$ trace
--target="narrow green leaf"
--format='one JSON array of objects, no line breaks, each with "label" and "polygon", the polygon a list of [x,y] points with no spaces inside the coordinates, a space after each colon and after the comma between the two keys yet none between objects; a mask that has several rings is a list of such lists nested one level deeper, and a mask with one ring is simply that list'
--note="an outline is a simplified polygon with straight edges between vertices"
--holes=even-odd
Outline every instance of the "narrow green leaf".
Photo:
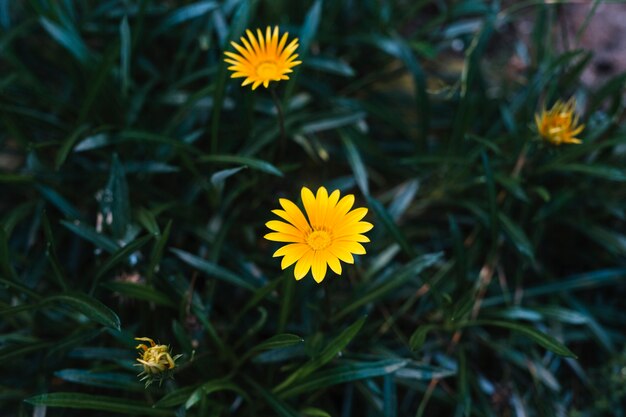
[{"label": "narrow green leaf", "polygon": [[155,216],[150,210],[141,207],[136,213],[137,219],[140,224],[150,233],[155,237],[159,237],[161,233],[160,234],[160,229]]},{"label": "narrow green leaf", "polygon": [[165,228],[163,234],[159,238],[154,247],[151,254],[147,274],[148,281],[150,282],[154,273],[157,272],[163,253],[165,247],[169,238],[171,230],[172,224],[172,220],[169,220]]},{"label": "narrow green leaf", "polygon": [[294,382],[305,377],[313,372],[336,357],[338,353],[342,351],[357,334],[365,322],[366,317],[362,317],[343,331],[343,332],[329,343],[326,346],[321,353],[314,357],[294,372],[275,388],[273,392],[280,392],[291,386]]},{"label": "narrow green leaf", "polygon": [[56,23],[42,16],[39,21],[45,30],[72,55],[79,61],[82,63],[86,63],[90,56],[90,52],[76,30],[63,27]]},{"label": "narrow green leaf", "polygon": [[51,203],[58,209],[63,213],[63,215],[70,219],[81,219],[82,217],[81,213],[64,197],[54,190],[46,186],[38,184],[36,187],[37,189],[44,198]]},{"label": "narrow green leaf", "polygon": [[210,276],[224,281],[249,290],[254,290],[255,286],[244,280],[237,275],[211,262],[199,257],[178,249],[172,247],[171,251],[180,259],[192,267]]},{"label": "narrow green leaf", "polygon": [[76,143],[81,137],[88,129],[88,125],[82,125],[75,129],[72,133],[67,139],[65,139],[61,147],[58,151],[56,155],[55,162],[55,170],[58,171],[65,162],[70,152]]},{"label": "narrow green leaf", "polygon": [[385,207],[381,203],[371,196],[367,196],[368,205],[370,206],[388,231],[396,241],[411,258],[415,257],[415,252],[412,247],[408,242],[405,236],[395,223]]},{"label": "narrow green leaf", "polygon": [[124,16],[119,26],[120,38],[120,66],[121,88],[122,94],[126,95],[130,85],[130,67],[132,43],[130,28],[128,21],[128,17]]},{"label": "narrow green leaf", "polygon": [[25,345],[21,346],[8,345],[0,348],[0,360],[2,363],[6,363],[17,358],[30,354],[39,350],[47,349],[55,344],[48,342],[32,342]]},{"label": "narrow green leaf", "polygon": [[308,407],[301,410],[300,409],[300,414],[306,417],[333,417],[329,413],[325,411],[318,408],[310,407]]},{"label": "narrow green leaf", "polygon": [[158,305],[166,306],[175,308],[176,304],[165,294],[147,285],[129,282],[117,282],[108,282],[101,285],[110,290],[130,298],[152,302]]},{"label": "narrow green leaf", "polygon": [[304,339],[302,337],[292,334],[280,334],[272,337],[264,341],[257,345],[252,349],[255,351],[260,351],[264,350],[277,349],[292,346],[304,342]]},{"label": "narrow green leaf", "polygon": [[28,398],[25,401],[30,404],[35,405],[42,405],[53,408],[68,408],[86,410],[95,410],[126,414],[132,414],[150,416],[175,416],[173,411],[154,408],[147,406],[142,402],[126,400],[115,397],[94,395],[75,392],[60,392],[56,393],[44,394]]},{"label": "narrow green leaf", "polygon": [[133,253],[137,251],[153,238],[151,235],[146,235],[131,242],[114,252],[111,256],[103,265],[99,267],[95,277],[96,282],[100,278],[107,272],[120,263],[127,260]]},{"label": "narrow green leaf", "polygon": [[108,307],[96,299],[85,294],[75,292],[73,293],[66,293],[58,295],[54,295],[47,298],[44,302],[59,302],[66,306],[83,314],[93,321],[116,330],[120,330],[120,321],[118,316]]},{"label": "narrow green leaf", "polygon": [[184,6],[176,8],[163,22],[157,29],[156,32],[159,33],[167,30],[174,26],[203,16],[219,7],[218,3],[214,1],[201,1]]},{"label": "narrow green leaf", "polygon": [[234,392],[245,399],[249,400],[249,398],[245,391],[232,382],[227,380],[213,380],[203,384],[193,392],[185,403],[185,408],[188,410],[204,397],[210,395],[211,393],[225,390]]},{"label": "narrow green leaf", "polygon": [[245,166],[235,168],[222,170],[214,173],[211,177],[211,183],[216,189],[220,193],[222,192],[226,179],[241,171],[242,170],[248,168]]},{"label": "narrow green leaf", "polygon": [[[524,291],[523,296],[524,300],[539,296],[559,293],[563,293],[568,291],[587,290],[603,286],[607,286],[626,281],[626,269],[622,268],[604,269],[575,275],[543,285],[528,288]],[[506,299],[502,296],[495,296],[485,299],[482,303],[483,308],[504,303]]]},{"label": "narrow green leaf", "polygon": [[353,172],[357,183],[361,191],[365,196],[369,196],[369,189],[367,172],[357,148],[349,136],[344,130],[340,130],[340,135],[346,151],[348,161]]},{"label": "narrow green leaf", "polygon": [[352,125],[364,119],[366,115],[366,113],[360,111],[356,112],[347,112],[344,111],[340,112],[334,112],[329,114],[325,114],[321,117],[317,117],[316,119],[303,124],[300,128],[300,133],[305,134],[316,133],[329,130],[334,130],[343,127]]},{"label": "narrow green leaf", "polygon": [[531,339],[543,347],[559,355],[567,357],[577,358],[577,356],[566,347],[553,337],[530,326],[508,321],[486,320],[477,320],[479,321],[464,323],[461,327],[474,326],[493,326],[505,328],[521,334]]},{"label": "narrow green leaf", "polygon": [[283,176],[282,172],[273,165],[268,162],[252,158],[233,155],[206,155],[199,158],[199,162],[222,163],[230,163],[244,165],[257,170],[277,176],[281,177]]},{"label": "narrow green leaf", "polygon": [[626,181],[626,170],[604,165],[596,164],[573,164],[562,164],[554,166],[551,170],[553,171],[580,174],[584,174],[589,176],[613,181],[622,182]]},{"label": "narrow green leaf", "polygon": [[98,232],[91,227],[86,225],[76,219],[74,222],[64,221],[60,221],[63,225],[82,238],[89,241],[99,248],[111,253],[115,252],[119,249],[119,245],[112,239]]},{"label": "narrow green leaf", "polygon": [[252,385],[265,401],[274,411],[278,417],[301,417],[295,410],[271,393],[266,390],[261,386],[249,378],[245,378],[251,386]]},{"label": "narrow green leaf", "polygon": [[296,395],[325,388],[342,383],[393,374],[407,364],[407,360],[392,359],[373,362],[356,362],[340,364],[329,370],[318,372],[299,382],[294,384],[279,394],[281,398],[285,398]]},{"label": "narrow green leaf", "polygon": [[426,339],[428,333],[437,327],[436,325],[429,324],[419,326],[411,336],[409,342],[409,344],[412,350],[419,350],[423,345]]},{"label": "narrow green leaf", "polygon": [[507,216],[503,212],[499,212],[498,215],[499,220],[505,232],[520,253],[534,262],[534,249],[532,245],[523,230],[517,225]]},{"label": "narrow green leaf", "polygon": [[422,271],[438,262],[442,257],[442,253],[436,253],[423,255],[414,259],[395,273],[388,279],[383,282],[372,287],[364,294],[359,294],[353,302],[347,305],[332,318],[334,322],[345,316],[349,313],[365,305],[381,298],[394,289],[411,279],[415,279]]},{"label": "narrow green leaf", "polygon": [[83,385],[122,390],[139,391],[144,391],[144,386],[138,382],[137,376],[123,373],[105,372],[96,372],[80,369],[64,369],[59,371],[54,372],[54,375],[63,380]]},{"label": "narrow green leaf", "polygon": [[163,408],[168,408],[180,405],[185,403],[189,398],[193,392],[197,389],[196,385],[189,386],[177,389],[168,393],[155,404],[154,407]]},{"label": "narrow green leaf", "polygon": [[100,202],[102,212],[107,224],[109,224],[114,237],[120,239],[124,237],[128,226],[130,222],[130,205],[129,192],[124,169],[117,155],[113,154],[111,165],[109,180],[103,192]]}]

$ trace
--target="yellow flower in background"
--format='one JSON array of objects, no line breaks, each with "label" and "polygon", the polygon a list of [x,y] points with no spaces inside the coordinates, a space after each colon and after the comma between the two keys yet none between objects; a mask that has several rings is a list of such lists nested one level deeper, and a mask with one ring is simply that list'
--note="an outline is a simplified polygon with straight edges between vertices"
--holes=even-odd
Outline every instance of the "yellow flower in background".
[{"label": "yellow flower in background", "polygon": [[287,74],[293,72],[292,67],[302,63],[295,60],[299,55],[294,53],[298,46],[298,38],[294,39],[285,47],[289,33],[284,33],[279,42],[279,28],[275,26],[273,32],[268,25],[264,37],[261,30],[257,28],[257,37],[249,30],[245,30],[248,38],[240,37],[243,46],[231,41],[231,45],[240,53],[224,52],[228,58],[224,61],[233,65],[227,68],[234,72],[230,78],[245,78],[242,87],[252,83],[252,90],[256,89],[260,84],[267,88],[270,81],[277,81],[290,79]]},{"label": "yellow flower in background", "polygon": [[302,187],[301,196],[307,216],[292,202],[286,199],[278,200],[283,209],[271,211],[287,222],[273,220],[266,223],[267,227],[275,232],[264,235],[267,240],[289,243],[276,251],[272,256],[277,257],[283,256],[280,268],[284,269],[295,263],[294,277],[298,280],[302,279],[311,269],[314,280],[319,283],[325,278],[327,266],[339,276],[342,271],[340,260],[350,264],[354,263],[353,254],[360,255],[367,253],[361,243],[369,242],[368,238],[362,234],[374,228],[371,223],[361,221],[367,212],[367,208],[356,208],[351,210],[355,200],[354,195],[347,195],[340,199],[340,193],[337,189],[329,195],[325,187],[320,187],[315,195],[308,188]]},{"label": "yellow flower in background", "polygon": [[171,372],[176,366],[175,361],[183,355],[177,355],[173,358],[169,351],[169,347],[165,345],[157,345],[152,339],[145,337],[141,337],[134,340],[149,342],[150,346],[142,343],[136,346],[139,351],[138,366],[143,366],[143,371],[138,375],[144,375],[142,381],[147,378],[146,387],[150,385],[154,379],[161,380],[166,377],[171,376]]},{"label": "yellow flower in background", "polygon": [[575,137],[584,129],[584,124],[578,125],[579,116],[575,113],[576,103],[575,98],[571,98],[566,104],[559,100],[554,105],[549,111],[545,109],[539,114],[535,114],[535,120],[539,134],[547,141],[555,145],[566,144],[581,144],[581,140]]}]

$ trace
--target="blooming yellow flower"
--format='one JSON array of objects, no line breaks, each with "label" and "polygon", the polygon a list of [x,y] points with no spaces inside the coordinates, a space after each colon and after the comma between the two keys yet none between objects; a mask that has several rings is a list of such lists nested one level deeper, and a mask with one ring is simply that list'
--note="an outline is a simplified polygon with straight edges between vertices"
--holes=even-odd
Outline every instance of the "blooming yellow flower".
[{"label": "blooming yellow flower", "polygon": [[176,366],[175,362],[181,355],[177,355],[173,358],[169,351],[169,347],[165,345],[157,345],[152,339],[145,337],[141,337],[134,340],[149,342],[150,346],[142,343],[136,346],[139,351],[138,366],[143,366],[143,371],[138,375],[145,375],[141,380],[147,379],[146,387],[155,379],[161,380],[165,377],[171,376],[171,372]]},{"label": "blooming yellow flower", "polygon": [[227,68],[234,72],[230,78],[245,78],[242,87],[252,83],[252,90],[256,89],[260,84],[267,88],[270,81],[277,81],[290,79],[286,74],[293,72],[292,67],[302,63],[295,60],[299,55],[294,53],[298,46],[298,38],[293,39],[286,47],[285,45],[289,34],[285,32],[279,42],[279,28],[275,26],[273,32],[268,25],[264,37],[261,30],[257,28],[257,38],[250,30],[246,30],[248,40],[244,37],[240,38],[243,47],[232,41],[231,45],[240,53],[224,52],[228,58],[224,61],[233,65]]},{"label": "blooming yellow flower", "polygon": [[549,111],[544,108],[541,114],[535,114],[535,120],[539,134],[546,140],[554,145],[567,144],[580,144],[581,140],[575,137],[584,129],[584,124],[578,125],[579,115],[575,114],[576,100],[572,98],[566,104],[559,100],[554,105]]},{"label": "blooming yellow flower", "polygon": [[281,268],[284,269],[295,263],[294,277],[298,280],[302,279],[311,269],[314,280],[319,283],[324,279],[328,265],[337,275],[342,273],[340,261],[352,264],[354,260],[352,254],[361,255],[367,253],[361,243],[369,242],[368,238],[362,234],[374,228],[371,223],[361,221],[367,212],[367,208],[356,208],[351,210],[355,200],[354,195],[347,195],[340,199],[340,193],[337,189],[329,195],[325,187],[320,187],[315,195],[308,188],[302,187],[301,196],[308,219],[294,203],[286,199],[278,200],[283,209],[271,211],[287,222],[273,220],[266,223],[267,227],[275,232],[264,235],[267,240],[290,243],[276,250],[274,257],[282,256]]}]

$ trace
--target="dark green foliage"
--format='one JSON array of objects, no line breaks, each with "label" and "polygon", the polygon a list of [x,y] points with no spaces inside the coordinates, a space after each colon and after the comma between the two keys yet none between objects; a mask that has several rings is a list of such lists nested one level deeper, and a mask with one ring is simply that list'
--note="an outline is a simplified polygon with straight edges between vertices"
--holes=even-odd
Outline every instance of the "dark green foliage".
[{"label": "dark green foliage", "polygon": [[[112,0],[104,1],[0,0],[0,331],[0,415],[33,416],[33,407],[47,406],[46,416],[106,416],[114,414],[170,416],[570,416],[623,415],[625,354],[626,202],[624,74],[594,88],[581,85],[580,76],[589,61],[589,51],[556,49],[558,5],[503,6],[498,1],[284,1],[188,1]],[[368,221],[375,223],[365,255],[317,285],[310,276],[297,283],[272,255],[278,245],[262,239],[280,197],[297,201],[303,185],[316,189],[320,185],[356,194],[358,205],[369,207]],[[253,92],[230,79],[222,52],[247,29],[277,24],[299,38],[302,63],[286,82],[274,83],[284,111],[286,138],[281,138],[275,105],[264,87]],[[585,125],[582,145],[551,147],[536,140],[533,115],[542,105],[577,96]],[[136,376],[134,337],[148,336],[182,354],[172,379],[145,389]],[[510,78],[504,65],[516,49],[525,51],[525,68]],[[529,40],[517,39],[510,23],[523,18],[535,25]]]}]

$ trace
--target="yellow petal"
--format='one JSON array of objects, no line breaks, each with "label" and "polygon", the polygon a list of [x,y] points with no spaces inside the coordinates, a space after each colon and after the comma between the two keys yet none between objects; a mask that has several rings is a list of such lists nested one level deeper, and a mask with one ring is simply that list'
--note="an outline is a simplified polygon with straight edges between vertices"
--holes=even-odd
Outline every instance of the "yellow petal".
[{"label": "yellow petal", "polygon": [[[280,249],[286,249],[280,253],[285,253],[281,262],[281,269],[285,269],[300,259],[311,249],[308,245],[300,243],[295,244],[290,244]],[[276,256],[276,253],[273,255]]]},{"label": "yellow petal", "polygon": [[318,283],[322,282],[325,277],[327,269],[327,265],[325,257],[324,258],[323,252],[315,251],[314,254],[312,266],[312,273],[314,280]]},{"label": "yellow petal", "polygon": [[302,279],[308,272],[311,266],[313,259],[314,250],[310,250],[304,254],[297,262],[294,271],[294,276],[296,280]]},{"label": "yellow petal", "polygon": [[281,221],[274,220],[266,222],[265,226],[274,231],[296,236],[304,237],[303,233],[298,229],[292,225]]},{"label": "yellow petal", "polygon": [[287,233],[281,233],[275,232],[277,233],[269,233],[264,236],[265,239],[273,241],[281,242],[300,243],[302,242],[302,238],[298,236],[286,234]]},{"label": "yellow petal", "polygon": [[338,275],[341,275],[342,271],[341,263],[340,262],[338,258],[330,253],[330,252],[327,251],[326,260],[331,270]]},{"label": "yellow petal", "polygon": [[308,218],[310,224],[314,226],[319,224],[318,221],[316,202],[315,197],[311,191],[311,190],[304,186],[301,191],[301,196]]},{"label": "yellow petal", "polygon": [[285,216],[281,214],[276,213],[292,224],[297,228],[304,233],[310,232],[311,228],[308,222],[299,207],[289,200],[285,199],[279,199],[279,203],[280,203],[284,210]]}]

